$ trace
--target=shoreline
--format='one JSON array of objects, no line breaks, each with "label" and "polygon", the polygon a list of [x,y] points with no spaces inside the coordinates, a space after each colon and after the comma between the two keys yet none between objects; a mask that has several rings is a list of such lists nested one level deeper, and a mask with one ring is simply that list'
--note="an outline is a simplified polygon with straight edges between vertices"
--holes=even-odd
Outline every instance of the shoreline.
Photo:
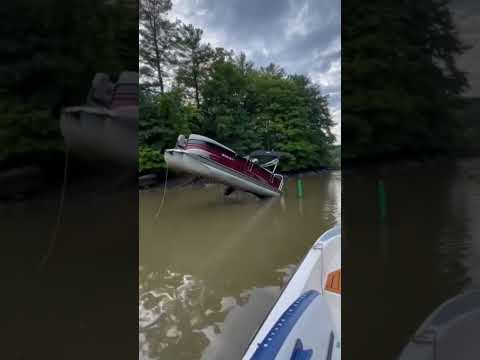
[{"label": "shoreline", "polygon": [[[182,188],[203,187],[212,184],[217,184],[207,179],[183,174],[179,175],[175,174],[173,177],[169,174],[167,181],[167,189]],[[155,173],[141,176],[138,179],[138,191],[144,191],[161,188],[165,183],[165,173]],[[280,173],[285,177],[285,181],[291,178],[307,176],[315,176],[329,172],[341,171],[342,169],[325,168],[325,169],[286,172]]]},{"label": "shoreline", "polygon": [[446,172],[457,171],[462,169],[462,164],[472,161],[480,161],[480,154],[470,154],[466,155],[452,154],[440,155],[428,157],[416,158],[406,158],[387,161],[363,162],[354,166],[349,165],[342,169],[344,176],[351,176],[370,174],[375,174],[380,178],[385,178],[393,176],[404,176],[414,170],[419,172],[437,169]]},{"label": "shoreline", "polygon": [[480,158],[480,152],[458,152],[454,153],[444,154],[439,153],[435,154],[416,156],[417,157],[412,156],[394,157],[387,159],[368,159],[348,160],[344,161],[342,168],[345,172],[358,171],[373,169],[381,170],[385,169],[389,169],[393,167],[412,166],[427,166],[432,163],[450,161],[456,161],[460,160]]}]

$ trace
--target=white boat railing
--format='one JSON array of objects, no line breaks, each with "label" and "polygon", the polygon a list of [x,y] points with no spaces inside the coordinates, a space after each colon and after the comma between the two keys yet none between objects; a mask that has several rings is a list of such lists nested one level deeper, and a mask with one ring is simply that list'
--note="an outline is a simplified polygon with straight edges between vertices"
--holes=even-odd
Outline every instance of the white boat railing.
[{"label": "white boat railing", "polygon": [[283,187],[284,183],[284,178],[283,176],[279,174],[275,174],[275,177],[279,177],[281,181],[280,180],[280,184],[278,190],[281,191]]},{"label": "white boat railing", "polygon": [[[266,171],[271,175],[270,180],[272,182],[274,178],[278,178],[280,179],[280,183],[278,189],[280,191],[282,190],[284,183],[284,179],[282,175],[275,173],[275,171],[278,165],[279,161],[279,159],[275,159],[267,163],[263,164],[256,164],[255,159],[253,158],[249,158],[248,156],[244,158],[246,159],[248,163],[247,168],[248,171],[252,171],[254,165],[257,165]],[[267,168],[269,166],[273,166],[273,169],[271,170]]]}]

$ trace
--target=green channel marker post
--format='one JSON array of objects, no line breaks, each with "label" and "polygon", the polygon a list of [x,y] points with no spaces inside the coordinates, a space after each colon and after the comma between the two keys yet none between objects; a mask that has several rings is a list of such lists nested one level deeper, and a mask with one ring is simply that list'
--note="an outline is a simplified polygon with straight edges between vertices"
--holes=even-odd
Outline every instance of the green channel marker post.
[{"label": "green channel marker post", "polygon": [[299,198],[303,198],[304,192],[304,187],[303,180],[300,176],[299,178],[297,178],[296,186],[297,190],[297,197]]},{"label": "green channel marker post", "polygon": [[385,188],[383,180],[379,180],[378,183],[378,196],[379,206],[380,216],[380,220],[382,223],[386,221],[387,217],[386,198]]}]

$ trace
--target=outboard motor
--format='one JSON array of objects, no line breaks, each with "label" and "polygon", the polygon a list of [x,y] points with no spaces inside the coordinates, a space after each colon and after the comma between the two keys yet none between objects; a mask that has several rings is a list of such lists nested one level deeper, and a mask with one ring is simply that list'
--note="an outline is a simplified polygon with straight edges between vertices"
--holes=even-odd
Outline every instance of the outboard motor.
[{"label": "outboard motor", "polygon": [[180,134],[177,139],[177,141],[176,145],[178,148],[185,149],[187,145],[187,141],[186,137],[182,134]]},{"label": "outboard motor", "polygon": [[103,73],[97,73],[92,82],[92,86],[87,97],[86,105],[91,106],[99,106],[108,108],[111,104],[113,95],[114,85],[107,74]]}]

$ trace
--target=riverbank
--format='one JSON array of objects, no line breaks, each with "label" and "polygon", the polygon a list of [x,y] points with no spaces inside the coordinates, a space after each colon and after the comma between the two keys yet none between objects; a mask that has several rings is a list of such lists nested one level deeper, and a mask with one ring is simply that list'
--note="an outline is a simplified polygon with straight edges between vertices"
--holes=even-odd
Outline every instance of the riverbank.
[{"label": "riverbank", "polygon": [[[202,187],[214,183],[211,180],[190,175],[173,173],[169,173],[167,180],[165,171],[160,173],[149,174],[141,176],[138,179],[139,190],[146,190],[160,188],[165,186],[169,189],[176,188],[181,188]],[[286,182],[289,178],[308,176],[315,176],[327,172],[340,171],[340,169],[328,168],[304,171],[294,171],[281,173],[284,177]]]},{"label": "riverbank", "polygon": [[120,191],[131,190],[136,188],[136,174],[129,169],[118,167],[113,167],[109,165],[94,167],[71,156],[66,165],[65,160],[49,167],[34,164],[29,165],[5,168],[0,170],[0,204],[6,204],[27,201],[39,197],[47,197],[52,196],[57,197],[60,190],[66,180],[66,189],[69,196],[74,193],[89,193],[108,194]]},{"label": "riverbank", "polygon": [[357,171],[374,169],[385,170],[401,167],[419,167],[434,163],[449,161],[455,161],[465,159],[474,159],[480,157],[480,151],[455,151],[457,152],[445,153],[436,153],[416,155],[402,155],[386,158],[370,158],[351,160],[347,160],[342,163],[342,171],[345,172]]}]

